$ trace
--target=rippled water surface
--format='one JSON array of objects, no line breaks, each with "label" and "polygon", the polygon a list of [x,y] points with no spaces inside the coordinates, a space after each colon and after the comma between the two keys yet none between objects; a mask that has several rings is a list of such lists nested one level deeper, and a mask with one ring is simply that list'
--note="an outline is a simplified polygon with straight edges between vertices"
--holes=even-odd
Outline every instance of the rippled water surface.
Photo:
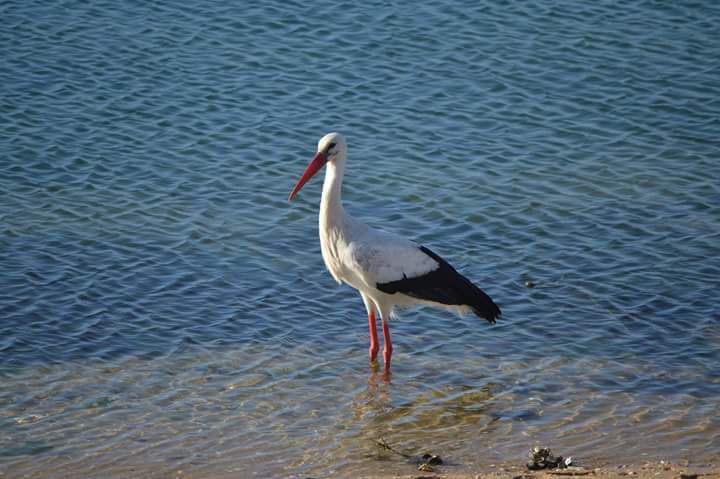
[{"label": "rippled water surface", "polygon": [[[467,472],[502,460],[521,464],[529,447],[538,443],[587,460],[630,461],[649,456],[692,461],[720,461],[720,33],[720,7],[714,2],[356,2],[206,2],[12,1],[0,3],[0,121],[0,472],[9,477],[176,477],[327,477],[414,472],[415,466],[373,444],[380,438],[411,455],[431,449],[446,458],[445,472]],[[504,315],[497,325],[428,308],[404,312],[391,326],[396,347],[392,379],[386,383],[367,363],[367,323],[361,299],[351,288],[336,286],[322,265],[316,233],[320,179],[308,184],[294,204],[285,200],[324,132],[344,131],[350,142],[345,208],[370,223],[419,240],[451,261],[502,305]]]}]

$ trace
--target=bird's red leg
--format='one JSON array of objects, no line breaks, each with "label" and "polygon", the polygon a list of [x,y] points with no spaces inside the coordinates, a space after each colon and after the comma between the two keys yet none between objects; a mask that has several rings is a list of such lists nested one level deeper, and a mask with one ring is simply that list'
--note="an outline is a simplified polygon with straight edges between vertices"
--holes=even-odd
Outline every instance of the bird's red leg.
[{"label": "bird's red leg", "polygon": [[370,362],[376,361],[379,348],[377,334],[375,313],[373,311],[368,314],[369,329],[370,337],[370,346],[369,350]]},{"label": "bird's red leg", "polygon": [[384,360],[384,368],[386,372],[389,371],[390,367],[391,358],[393,349],[388,325],[386,319],[383,314],[382,321],[382,325],[384,340],[383,358]]}]

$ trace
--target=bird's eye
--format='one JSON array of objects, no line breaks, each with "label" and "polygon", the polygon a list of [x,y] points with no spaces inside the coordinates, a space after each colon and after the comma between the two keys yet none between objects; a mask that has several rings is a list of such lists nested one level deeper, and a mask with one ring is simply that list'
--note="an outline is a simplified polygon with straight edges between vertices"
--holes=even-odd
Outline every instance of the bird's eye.
[{"label": "bird's eye", "polygon": [[328,145],[328,150],[332,149],[336,147],[336,143],[334,142],[333,142]]}]

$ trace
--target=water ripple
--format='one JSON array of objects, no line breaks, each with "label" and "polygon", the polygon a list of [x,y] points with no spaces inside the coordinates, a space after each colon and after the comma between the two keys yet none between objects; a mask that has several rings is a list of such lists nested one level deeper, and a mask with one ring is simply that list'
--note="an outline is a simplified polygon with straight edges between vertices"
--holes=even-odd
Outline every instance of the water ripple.
[{"label": "water ripple", "polygon": [[[372,441],[382,436],[399,448],[419,451],[431,444],[457,465],[458,472],[523,455],[536,441],[583,457],[630,458],[642,453],[717,461],[720,316],[716,300],[720,274],[719,66],[710,53],[720,50],[716,28],[720,10],[712,5],[631,4],[446,2],[428,4],[324,2],[312,5],[296,2],[231,5],[215,2],[129,4],[67,1],[11,1],[0,4],[4,68],[0,70],[3,140],[0,144],[0,238],[2,277],[0,336],[0,463],[7,474],[26,477],[125,476],[165,477],[181,470],[199,477],[407,474],[409,466],[379,452]],[[291,205],[284,200],[323,132],[345,131],[351,144],[344,198],[350,213],[427,244],[480,284],[503,306],[504,318],[495,328],[428,309],[405,312],[393,326],[397,358],[392,383],[386,384],[366,366],[366,329],[361,299],[349,289],[336,287],[322,267],[317,239],[318,179]]]}]

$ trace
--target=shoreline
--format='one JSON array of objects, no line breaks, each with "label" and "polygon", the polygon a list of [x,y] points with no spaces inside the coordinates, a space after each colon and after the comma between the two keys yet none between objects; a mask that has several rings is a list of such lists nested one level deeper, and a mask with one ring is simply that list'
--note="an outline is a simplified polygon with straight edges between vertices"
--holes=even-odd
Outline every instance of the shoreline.
[{"label": "shoreline", "polygon": [[424,471],[418,470],[413,473],[394,475],[383,475],[357,476],[367,479],[516,479],[567,479],[574,478],[613,479],[720,479],[720,466],[716,464],[708,464],[694,465],[673,463],[661,460],[659,461],[648,461],[638,464],[628,464],[610,465],[606,464],[574,466],[564,469],[530,470],[526,467],[513,464],[505,464],[493,465],[473,473],[454,473],[447,467],[438,466],[431,471]]}]

